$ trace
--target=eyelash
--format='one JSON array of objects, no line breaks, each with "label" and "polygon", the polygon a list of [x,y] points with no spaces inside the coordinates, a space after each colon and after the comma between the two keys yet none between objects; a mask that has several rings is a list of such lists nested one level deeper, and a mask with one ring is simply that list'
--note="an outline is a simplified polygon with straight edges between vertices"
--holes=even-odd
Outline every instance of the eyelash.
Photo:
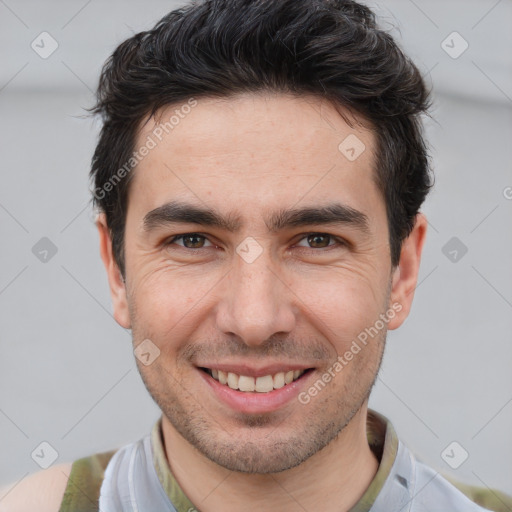
[{"label": "eyelash", "polygon": [[[350,244],[341,238],[335,236],[328,233],[318,232],[311,232],[305,234],[299,239],[297,243],[301,242],[309,237],[313,235],[318,235],[328,237],[330,238],[330,241],[336,242],[327,246],[319,248],[307,247],[299,246],[303,249],[319,252],[321,249],[326,250],[330,250],[336,248],[342,247],[346,247]],[[164,244],[165,246],[169,246],[174,244],[177,240],[182,240],[188,236],[198,236],[207,240],[211,242],[206,235],[199,233],[194,232],[190,232],[179,235],[177,235],[168,240]],[[186,250],[191,251],[197,251],[209,248],[210,247],[190,248],[180,245],[179,247]]]}]

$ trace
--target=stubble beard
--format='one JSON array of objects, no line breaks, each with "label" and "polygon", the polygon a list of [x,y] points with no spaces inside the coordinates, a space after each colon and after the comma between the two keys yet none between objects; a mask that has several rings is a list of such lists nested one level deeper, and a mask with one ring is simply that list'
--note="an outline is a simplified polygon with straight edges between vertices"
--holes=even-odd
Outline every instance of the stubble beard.
[{"label": "stubble beard", "polygon": [[[346,367],[341,372],[342,382],[336,394],[329,393],[329,384],[308,404],[304,405],[297,401],[295,407],[299,412],[292,426],[285,416],[274,413],[246,415],[240,414],[228,426],[219,419],[214,418],[167,368],[160,357],[148,368],[137,360],[137,367],[148,392],[175,430],[193,447],[211,461],[228,470],[244,473],[259,474],[278,473],[296,467],[327,446],[339,436],[368,400],[381,367],[387,335],[386,326],[371,342],[375,347],[366,347],[361,351],[370,350],[372,354],[366,358],[357,356],[347,367],[351,369],[350,375],[346,377]],[[139,332],[135,301],[129,300],[133,342],[145,339],[144,332]],[[389,304],[391,285],[390,279],[385,303]],[[318,372],[314,383],[323,374]],[[240,434],[241,427],[245,431]]]},{"label": "stubble beard", "polygon": [[[158,360],[153,363],[150,371],[138,362],[139,371],[147,390],[175,430],[192,446],[211,461],[231,471],[262,474],[278,473],[296,467],[327,446],[338,437],[367,401],[374,385],[381,365],[386,336],[385,329],[379,338],[372,341],[381,344],[377,364],[373,363],[373,368],[364,367],[353,371],[343,382],[342,387],[335,395],[329,392],[329,383],[309,404],[303,405],[297,401],[294,410],[298,412],[293,420],[283,414],[273,413],[231,416],[228,426],[217,413],[214,418],[198,401]],[[322,377],[320,373],[314,380]],[[342,370],[341,374],[346,371],[348,367]]]}]

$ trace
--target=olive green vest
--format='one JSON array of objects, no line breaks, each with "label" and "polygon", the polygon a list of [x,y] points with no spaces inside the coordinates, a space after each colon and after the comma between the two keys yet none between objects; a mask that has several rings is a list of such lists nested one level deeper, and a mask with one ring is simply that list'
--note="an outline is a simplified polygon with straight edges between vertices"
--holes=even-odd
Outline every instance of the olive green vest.
[{"label": "olive green vest", "polygon": [[[112,450],[107,452],[97,454],[77,460],[73,463],[70,475],[59,512],[97,512],[101,486],[104,478],[106,467],[117,450]],[[370,506],[380,490],[391,469],[398,440],[391,424],[387,422],[386,444],[384,444],[382,428],[377,418],[386,419],[373,411],[369,411],[367,423],[367,431],[369,444],[380,462],[379,470],[370,487],[359,504]],[[165,454],[161,429],[161,417],[155,424],[151,433],[151,440],[155,461],[155,468],[163,488],[179,512],[186,512],[191,509],[195,510],[194,506],[183,492],[171,472]],[[512,497],[491,489],[466,485],[456,481],[449,477],[445,477],[472,501],[481,506],[495,512],[512,512]]]}]

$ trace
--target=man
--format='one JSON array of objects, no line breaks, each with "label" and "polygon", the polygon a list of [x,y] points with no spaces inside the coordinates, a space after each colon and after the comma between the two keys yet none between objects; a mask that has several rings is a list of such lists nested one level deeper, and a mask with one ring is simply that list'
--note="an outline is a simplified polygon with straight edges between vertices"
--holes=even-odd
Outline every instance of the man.
[{"label": "man", "polygon": [[368,399],[380,367],[387,331],[402,325],[411,308],[428,222],[419,210],[432,183],[419,118],[428,108],[428,95],[419,72],[388,35],[377,28],[370,9],[349,0],[209,0],[170,13],[150,31],[137,34],[118,47],[102,71],[95,110],[105,121],[91,167],[101,255],[107,271],[116,322],[132,330],[134,350],[142,380],[163,414],[149,436],[131,445],[43,471],[20,485],[0,504],[5,510],[92,511],[298,511],[473,511],[484,510],[411,454],[384,416],[368,409]]}]

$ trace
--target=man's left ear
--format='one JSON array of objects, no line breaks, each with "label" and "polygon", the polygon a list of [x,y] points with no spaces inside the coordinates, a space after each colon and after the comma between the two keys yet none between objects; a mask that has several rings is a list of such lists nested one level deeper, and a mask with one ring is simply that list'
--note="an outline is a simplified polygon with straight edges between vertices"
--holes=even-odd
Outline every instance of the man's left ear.
[{"label": "man's left ear", "polygon": [[418,278],[420,264],[423,246],[426,238],[427,224],[427,219],[423,213],[417,213],[414,226],[408,237],[403,241],[401,251],[399,264],[394,271],[391,290],[389,307],[393,309],[396,314],[388,323],[388,329],[391,330],[398,328],[406,319],[410,311]]}]

